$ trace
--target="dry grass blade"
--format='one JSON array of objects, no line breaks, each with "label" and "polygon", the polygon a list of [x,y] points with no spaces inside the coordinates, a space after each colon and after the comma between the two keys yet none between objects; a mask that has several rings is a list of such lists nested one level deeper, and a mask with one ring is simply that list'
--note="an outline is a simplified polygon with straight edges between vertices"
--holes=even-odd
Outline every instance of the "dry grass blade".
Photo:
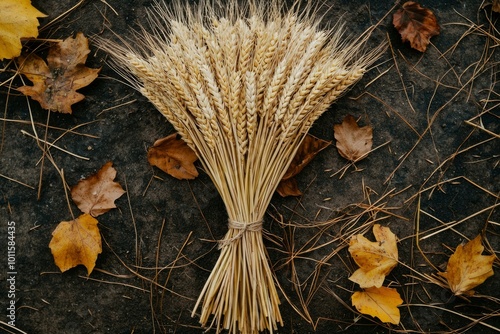
[{"label": "dry grass blade", "polygon": [[102,39],[99,44],[114,57],[116,66],[131,85],[141,91],[172,124],[198,156],[205,170],[216,186],[226,206],[229,218],[229,231],[220,243],[221,254],[195,306],[193,313],[201,306],[200,323],[205,326],[228,329],[230,333],[255,333],[266,329],[272,332],[282,323],[277,292],[262,238],[262,220],[275,190],[308,130],[329,105],[361,77],[368,67],[384,49],[379,46],[369,53],[362,50],[368,34],[349,42],[343,40],[342,29],[334,28],[330,31],[318,30],[319,21],[311,10],[302,15],[296,8],[282,15],[278,2],[251,1],[246,7],[233,0],[223,8],[206,1],[193,9],[176,2],[171,9],[157,2],[147,17],[153,32],[139,31],[136,40],[117,45]]},{"label": "dry grass blade", "polygon": [[4,178],[12,182],[13,182],[17,183],[26,187],[34,190],[35,189],[34,187],[20,181],[7,176],[2,174],[0,174],[0,177]]},{"label": "dry grass blade", "polygon": [[26,332],[21,330],[21,329],[16,328],[16,327],[2,321],[0,321],[0,329],[1,329],[5,332],[3,333],[13,334],[17,334],[15,333],[22,334],[27,334]]}]

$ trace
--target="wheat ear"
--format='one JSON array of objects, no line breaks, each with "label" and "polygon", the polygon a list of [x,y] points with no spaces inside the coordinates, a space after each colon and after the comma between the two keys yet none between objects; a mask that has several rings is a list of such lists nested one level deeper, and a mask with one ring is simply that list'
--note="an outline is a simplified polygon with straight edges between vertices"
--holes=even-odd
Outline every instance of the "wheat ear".
[{"label": "wheat ear", "polygon": [[228,216],[228,231],[219,244],[221,253],[194,307],[192,315],[198,315],[203,326],[227,330],[231,333],[253,334],[267,329],[271,333],[283,324],[279,309],[280,302],[262,238],[263,219],[276,187],[286,171],[305,135],[316,119],[342,94],[361,77],[368,67],[383,51],[382,46],[365,53],[363,46],[369,34],[364,34],[357,40],[345,40],[340,26],[326,31],[320,29],[316,11],[307,6],[302,13],[299,1],[287,13],[281,9],[277,1],[254,0],[242,6],[236,0],[229,0],[224,4],[207,0],[194,7],[182,5],[178,0],[170,7],[156,2],[148,15],[148,27],[140,30],[132,41],[122,40],[117,44],[101,39],[99,45],[113,56],[115,68],[134,87],[147,97],[170,122],[196,153],[225,203]]}]

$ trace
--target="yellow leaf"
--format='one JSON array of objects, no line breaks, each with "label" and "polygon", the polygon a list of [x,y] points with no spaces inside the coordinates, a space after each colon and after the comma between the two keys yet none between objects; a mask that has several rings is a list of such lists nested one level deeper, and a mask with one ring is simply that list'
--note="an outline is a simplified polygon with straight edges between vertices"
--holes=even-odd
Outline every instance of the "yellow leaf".
[{"label": "yellow leaf", "polygon": [[72,198],[82,212],[88,213],[94,217],[96,217],[117,206],[113,202],[125,193],[125,192],[118,182],[112,182],[116,176],[116,171],[112,166],[112,162],[108,162],[95,174],[81,181],[71,189]]},{"label": "yellow leaf", "polygon": [[65,113],[72,113],[71,105],[84,99],[84,95],[77,92],[77,90],[88,85],[97,77],[100,70],[86,67],[85,64],[87,57],[90,52],[87,38],[82,33],[78,33],[75,38],[69,37],[63,41],[52,44],[47,57],[47,63],[41,58],[33,54],[26,57],[20,57],[16,60],[20,67],[20,72],[28,78],[33,84],[33,86],[23,86],[18,88],[22,93],[39,102],[43,109]]},{"label": "yellow leaf", "polygon": [[395,289],[385,287],[375,288],[377,287],[372,287],[360,292],[356,292],[351,296],[352,304],[360,313],[370,315],[374,317],[378,317],[382,322],[386,323],[399,324],[400,320],[400,312],[398,308],[403,302],[399,294]]},{"label": "yellow leaf", "polygon": [[398,255],[396,236],[392,233],[388,227],[382,227],[378,224],[373,225],[373,233],[377,242],[371,242],[361,234],[356,235],[350,240],[349,251],[351,255],[360,268],[353,273],[348,279],[360,285],[361,288],[377,287],[381,287],[386,275],[397,265]]},{"label": "yellow leaf", "polygon": [[439,274],[447,279],[451,291],[456,295],[466,294],[470,295],[474,294],[473,288],[483,283],[486,279],[494,274],[492,267],[495,256],[493,255],[486,256],[480,254],[483,252],[484,248],[481,243],[481,237],[479,234],[476,238],[463,245],[459,245],[452,256],[449,259],[446,272]]},{"label": "yellow leaf", "polygon": [[82,263],[87,269],[89,276],[94,267],[97,257],[102,251],[101,236],[97,226],[98,221],[88,214],[84,214],[72,221],[62,221],[57,227],[52,234],[53,236],[49,246],[53,255],[55,263],[59,268],[63,272]]},{"label": "yellow leaf", "polygon": [[14,58],[20,55],[22,47],[20,40],[22,38],[37,37],[39,23],[37,18],[46,16],[31,5],[31,0],[0,0],[0,60]]}]

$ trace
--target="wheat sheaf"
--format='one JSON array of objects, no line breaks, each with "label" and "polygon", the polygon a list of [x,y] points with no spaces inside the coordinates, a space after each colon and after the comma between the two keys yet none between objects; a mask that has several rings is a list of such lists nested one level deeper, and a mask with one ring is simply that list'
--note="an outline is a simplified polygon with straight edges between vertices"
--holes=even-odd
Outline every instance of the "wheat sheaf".
[{"label": "wheat sheaf", "polygon": [[228,216],[228,232],[219,243],[220,255],[194,307],[193,317],[201,307],[200,322],[202,326],[226,329],[231,333],[257,333],[264,330],[271,332],[283,323],[279,308],[279,298],[263,242],[263,218],[272,196],[304,137],[314,122],[335,100],[359,79],[383,50],[382,45],[368,51],[365,45],[368,33],[354,39],[345,39],[341,25],[325,30],[320,28],[319,9],[310,4],[301,6],[299,2],[286,9],[279,5],[279,1],[252,0],[243,5],[234,0],[215,2],[207,0],[191,7],[178,1],[170,5],[156,2],[148,12],[147,23],[130,41],[123,38],[117,43],[100,39],[99,46],[110,54],[118,71],[134,87],[150,100],[196,153],[224,201]]}]

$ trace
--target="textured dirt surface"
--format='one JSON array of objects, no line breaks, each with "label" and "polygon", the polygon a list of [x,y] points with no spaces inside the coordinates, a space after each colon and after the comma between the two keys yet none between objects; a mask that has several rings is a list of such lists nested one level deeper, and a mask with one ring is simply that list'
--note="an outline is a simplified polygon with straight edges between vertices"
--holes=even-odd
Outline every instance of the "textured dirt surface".
[{"label": "textured dirt surface", "polygon": [[[374,151],[364,160],[340,172],[347,164],[332,145],[320,153],[297,178],[304,195],[298,199],[274,197],[264,224],[271,237],[265,242],[280,285],[284,325],[277,333],[387,333],[395,331],[422,332],[460,332],[473,325],[472,333],[493,333],[500,325],[500,299],[498,272],[477,289],[479,297],[459,298],[420,275],[436,273],[419,251],[418,245],[432,264],[443,271],[448,257],[458,244],[483,232],[488,244],[487,253],[500,251],[498,196],[500,189],[499,101],[498,55],[483,31],[463,36],[473,24],[498,28],[498,14],[491,14],[491,5],[481,9],[479,1],[421,1],[435,12],[442,30],[424,55],[403,43],[392,25],[392,1],[348,1],[326,0],[324,8],[330,8],[324,19],[325,26],[344,20],[347,33],[355,35],[384,18],[368,48],[386,38],[391,46],[372,70],[318,121],[311,132],[322,139],[333,141],[333,126],[350,113],[374,129]],[[196,316],[191,318],[192,307],[219,254],[213,241],[222,237],[227,229],[224,205],[207,175],[202,170],[194,181],[178,181],[147,164],[146,150],[155,140],[172,133],[173,128],[141,95],[119,81],[115,72],[106,64],[106,54],[91,45],[88,67],[103,67],[98,80],[80,91],[87,99],[73,106],[73,115],[50,114],[14,90],[23,84],[19,77],[0,88],[2,148],[0,154],[0,227],[2,254],[6,254],[7,223],[16,222],[16,327],[28,333],[203,333]],[[22,130],[51,142],[62,135],[56,145],[89,159],[83,160],[52,148],[52,156],[70,187],[111,160],[127,193],[116,202],[118,207],[99,218],[104,243],[94,271],[88,278],[82,265],[61,275],[48,248],[52,232],[60,221],[71,220],[61,176],[47,159],[40,163],[42,152],[33,138],[22,134]],[[397,288],[405,302],[401,308],[401,326],[384,325],[369,316],[362,316],[351,306],[350,295],[360,289],[346,278],[357,268],[346,249],[348,231],[365,224],[368,238],[372,238],[369,226],[376,220],[392,229],[399,239],[400,264],[388,277],[385,283]],[[114,38],[109,29],[122,36],[131,36],[130,30],[142,21],[151,1],[85,1],[58,22],[42,30],[40,38],[65,38],[77,32]],[[35,6],[50,16],[42,20],[42,26],[77,4],[71,0],[32,0]],[[1,321],[7,322],[8,288],[5,283],[0,290]],[[415,233],[425,236],[455,221],[453,227],[416,243]],[[7,256],[0,264],[0,280],[7,280]],[[34,42],[38,54],[46,54],[47,44]],[[55,128],[70,129],[78,126],[79,135]],[[0,73],[1,82],[12,76],[12,72]],[[36,195],[41,181],[39,200]]]}]

